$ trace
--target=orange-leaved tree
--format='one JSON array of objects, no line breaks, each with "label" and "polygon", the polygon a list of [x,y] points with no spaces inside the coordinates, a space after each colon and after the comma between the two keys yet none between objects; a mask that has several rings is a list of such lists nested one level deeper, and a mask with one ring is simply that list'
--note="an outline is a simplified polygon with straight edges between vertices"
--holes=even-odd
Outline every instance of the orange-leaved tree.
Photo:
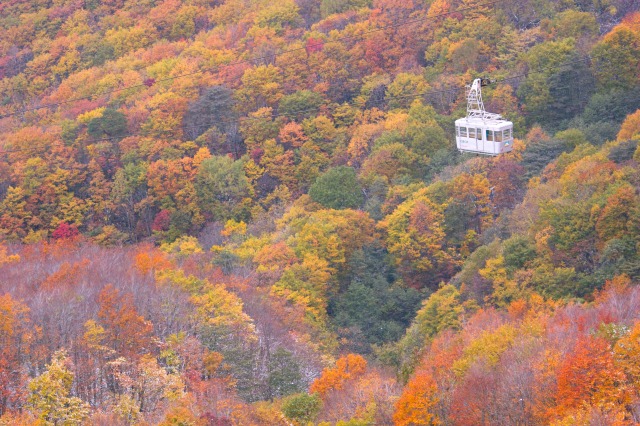
[{"label": "orange-leaved tree", "polygon": [[560,365],[557,377],[557,413],[563,416],[577,409],[585,404],[590,405],[615,407],[629,402],[629,395],[624,385],[625,379],[624,371],[614,361],[614,356],[609,343],[602,338],[586,336],[577,341],[575,346]]},{"label": "orange-leaved tree", "polygon": [[434,413],[434,407],[439,403],[438,388],[436,382],[429,372],[425,370],[421,370],[410,380],[396,404],[396,411],[394,415],[394,421],[396,425],[403,426],[434,425],[438,425],[443,424],[436,413]]},{"label": "orange-leaved tree", "polygon": [[111,284],[103,288],[98,297],[99,308],[98,317],[99,324],[104,327],[105,333],[104,343],[113,349],[120,355],[130,358],[137,358],[150,351],[153,345],[152,336],[153,327],[151,323],[139,315],[134,305],[132,294],[123,294]]},{"label": "orange-leaved tree", "polygon": [[326,395],[330,390],[337,390],[342,388],[347,381],[354,379],[362,375],[366,370],[367,366],[367,362],[362,356],[354,354],[349,354],[338,359],[334,368],[326,368],[322,373],[320,377],[313,382],[310,388],[310,393],[317,393],[322,397]]}]

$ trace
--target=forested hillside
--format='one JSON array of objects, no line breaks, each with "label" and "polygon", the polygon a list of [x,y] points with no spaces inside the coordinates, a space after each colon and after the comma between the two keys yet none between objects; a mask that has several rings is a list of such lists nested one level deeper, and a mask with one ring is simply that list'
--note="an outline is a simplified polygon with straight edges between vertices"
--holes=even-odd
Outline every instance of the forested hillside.
[{"label": "forested hillside", "polygon": [[[389,425],[629,425],[640,423],[640,5],[637,0],[561,1],[469,0],[10,0],[0,3],[0,425]],[[514,151],[495,158],[457,152],[453,121],[466,115],[465,86],[479,76],[491,80],[483,90],[485,106],[514,123]]]}]

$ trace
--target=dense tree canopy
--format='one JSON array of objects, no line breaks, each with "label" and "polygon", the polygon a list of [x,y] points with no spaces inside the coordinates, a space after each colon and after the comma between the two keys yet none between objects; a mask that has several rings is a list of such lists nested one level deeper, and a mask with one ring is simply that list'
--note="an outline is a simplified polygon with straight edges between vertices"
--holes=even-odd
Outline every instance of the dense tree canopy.
[{"label": "dense tree canopy", "polygon": [[[620,0],[594,2],[516,1],[283,0],[33,1],[11,0],[0,3],[0,424],[187,424],[191,425],[386,424],[630,424],[639,423],[640,243],[640,17],[637,2]],[[466,111],[465,85],[481,75],[493,81],[483,89],[485,106],[515,123],[513,152],[496,158],[472,156],[455,151],[453,122]]]}]

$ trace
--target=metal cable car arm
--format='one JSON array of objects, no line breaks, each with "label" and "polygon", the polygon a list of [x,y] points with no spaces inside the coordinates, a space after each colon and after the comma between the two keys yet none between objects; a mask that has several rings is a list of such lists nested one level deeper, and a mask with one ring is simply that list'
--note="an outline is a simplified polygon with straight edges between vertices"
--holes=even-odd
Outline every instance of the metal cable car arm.
[{"label": "metal cable car arm", "polygon": [[474,80],[471,86],[467,85],[466,87],[467,97],[467,118],[479,118],[483,120],[497,120],[502,119],[501,115],[487,112],[485,110],[482,98],[481,87],[490,83],[489,79],[481,79],[479,78]]}]

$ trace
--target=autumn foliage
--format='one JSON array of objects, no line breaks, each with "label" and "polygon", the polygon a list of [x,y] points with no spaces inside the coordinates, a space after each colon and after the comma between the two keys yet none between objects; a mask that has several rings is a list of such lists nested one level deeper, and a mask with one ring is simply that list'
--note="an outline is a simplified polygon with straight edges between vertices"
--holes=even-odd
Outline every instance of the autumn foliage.
[{"label": "autumn foliage", "polygon": [[[517,425],[640,424],[640,182],[640,18],[636,2],[619,0],[600,2],[516,1],[284,0],[30,1],[8,0],[0,3],[0,424],[188,425],[395,424]],[[514,123],[513,152],[494,158],[461,154],[455,150],[453,121],[465,115],[465,85],[481,75],[493,81],[482,89],[486,107]]]}]

